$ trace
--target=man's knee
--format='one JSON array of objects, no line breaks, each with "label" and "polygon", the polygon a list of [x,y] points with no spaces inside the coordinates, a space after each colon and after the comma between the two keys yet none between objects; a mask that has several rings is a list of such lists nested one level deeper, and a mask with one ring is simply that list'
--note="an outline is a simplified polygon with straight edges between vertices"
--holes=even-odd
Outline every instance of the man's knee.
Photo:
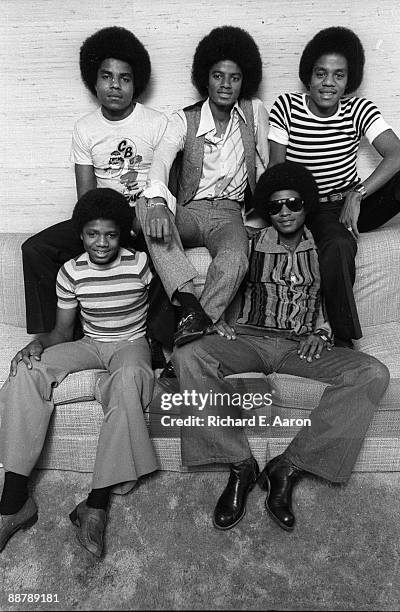
[{"label": "man's knee", "polygon": [[141,362],[133,364],[129,362],[123,363],[118,371],[120,383],[123,389],[129,389],[132,385],[141,386],[145,382],[146,384],[153,380],[154,374],[150,364],[144,360]]},{"label": "man's knee", "polygon": [[386,365],[385,365],[377,359],[371,358],[369,362],[367,376],[374,384],[376,391],[383,394],[389,384],[390,380],[390,373]]},{"label": "man's knee", "polygon": [[390,381],[390,373],[387,367],[376,358],[364,353],[356,353],[357,361],[348,371],[346,376],[350,377],[348,381],[351,385],[362,387],[367,385],[370,391],[369,392],[372,398],[378,401],[385,391]]},{"label": "man's knee", "polygon": [[34,235],[25,240],[21,246],[22,254],[24,261],[31,261],[39,257],[43,251],[42,247],[42,243],[38,235]]}]

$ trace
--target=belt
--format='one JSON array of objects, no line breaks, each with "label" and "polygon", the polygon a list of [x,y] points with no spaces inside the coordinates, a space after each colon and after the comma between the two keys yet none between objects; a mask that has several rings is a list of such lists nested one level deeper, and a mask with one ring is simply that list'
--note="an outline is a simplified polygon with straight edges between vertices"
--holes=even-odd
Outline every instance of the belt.
[{"label": "belt", "polygon": [[320,197],[319,200],[320,203],[334,202],[338,202],[344,200],[345,200],[347,193],[353,189],[356,185],[357,184],[352,184],[352,185],[348,187],[345,191],[332,193],[325,196]]},{"label": "belt", "polygon": [[325,196],[320,197],[319,200],[320,203],[332,202],[336,202],[344,200],[348,192],[349,191],[344,191],[346,192],[340,192],[329,194]]}]

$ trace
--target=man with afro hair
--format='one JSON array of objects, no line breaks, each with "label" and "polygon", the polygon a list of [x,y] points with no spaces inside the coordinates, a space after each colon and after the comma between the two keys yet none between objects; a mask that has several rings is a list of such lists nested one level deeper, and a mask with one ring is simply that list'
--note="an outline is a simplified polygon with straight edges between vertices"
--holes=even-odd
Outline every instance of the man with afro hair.
[{"label": "man with afro hair", "polygon": [[[148,177],[149,186],[144,192],[148,202],[139,204],[138,213],[152,260],[170,299],[182,307],[182,315],[174,341],[178,346],[199,338],[220,320],[235,294],[247,270],[247,251],[248,241],[243,221],[245,193],[254,191],[257,178],[265,170],[267,162],[267,113],[260,100],[254,97],[262,79],[262,63],[257,45],[247,32],[237,27],[223,26],[211,31],[198,45],[193,59],[192,80],[203,100],[173,114],[154,158]],[[184,247],[207,246],[212,258],[200,301],[195,297],[194,288],[198,272],[185,256]],[[181,157],[175,185],[176,200],[167,187],[172,164],[178,153]]]},{"label": "man with afro hair", "polygon": [[[330,27],[317,33],[306,46],[300,59],[299,76],[308,93],[288,93],[279,96],[273,105],[270,116],[270,166],[288,159],[303,164],[313,173],[319,188],[320,206],[317,212],[309,218],[308,223],[318,246],[322,281],[328,317],[333,329],[336,346],[353,347],[353,341],[362,335],[353,293],[355,274],[355,258],[359,233],[372,230],[382,225],[400,211],[400,142],[375,105],[367,99],[350,95],[361,86],[365,58],[362,44],[355,33],[344,27]],[[356,164],[360,140],[364,135],[382,158],[372,174],[362,182],[358,176]]]},{"label": "man with afro hair", "polygon": [[[98,383],[105,417],[100,432],[90,494],[70,514],[80,544],[96,557],[101,557],[107,517],[107,508],[111,492],[127,493],[140,477],[157,469],[158,464],[142,411],[151,399],[154,377],[151,367],[150,352],[145,336],[148,286],[151,278],[147,254],[122,247],[129,241],[131,210],[125,197],[112,188],[95,188],[82,195],[74,209],[71,221],[83,241],[82,253],[64,264],[57,275],[57,294],[58,302],[55,326],[51,332],[39,336],[17,353],[11,363],[9,379],[0,391],[0,402],[2,417],[0,432],[0,459],[6,470],[5,483],[0,502],[0,552],[16,531],[27,528],[37,520],[38,508],[28,490],[28,478],[40,455],[54,406],[53,391],[70,373],[90,369],[108,370],[109,376],[103,375]],[[74,322],[79,312],[84,332],[83,339],[73,341]]]},{"label": "man with afro hair", "polygon": [[[135,203],[146,183],[147,174],[153,158],[153,153],[165,130],[167,119],[165,115],[141,104],[136,100],[144,91],[149,81],[151,70],[150,58],[145,48],[133,33],[122,27],[113,26],[99,30],[85,40],[80,48],[80,68],[82,79],[90,93],[97,97],[99,104],[98,108],[78,120],[73,131],[71,156],[75,166],[76,187],[78,198],[95,187],[111,188],[123,194],[131,207],[132,218],[130,226],[135,222]],[[50,331],[54,325],[57,302],[55,288],[56,275],[61,265],[82,251],[80,238],[69,219],[46,229],[26,241],[22,248],[23,256],[28,333],[40,333]],[[141,248],[146,245],[131,238],[131,243]]]},{"label": "man with afro hair", "polygon": [[[267,170],[257,183],[253,203],[258,213],[270,226],[255,233],[251,241],[248,273],[244,285],[236,327],[219,331],[219,336],[209,335],[192,344],[175,349],[172,358],[181,389],[185,389],[192,398],[207,398],[206,405],[185,405],[185,416],[202,418],[202,426],[186,426],[181,428],[183,465],[230,464],[229,480],[216,505],[213,520],[216,529],[227,530],[237,524],[245,514],[247,496],[257,481],[268,491],[265,503],[267,511],[283,530],[292,531],[295,521],[291,501],[293,485],[308,472],[335,483],[345,483],[349,478],[370,422],[389,381],[388,369],[373,357],[344,348],[331,348],[329,330],[322,313],[317,250],[310,231],[304,225],[306,218],[318,205],[318,189],[311,173],[303,166],[285,161]],[[268,461],[261,474],[245,434],[244,425],[257,426],[257,430],[286,424],[278,415],[275,419],[240,410],[271,405],[271,393],[253,393],[253,404],[238,405],[236,390],[227,376],[244,372],[279,373],[303,377],[327,383],[319,403],[284,453]]]}]

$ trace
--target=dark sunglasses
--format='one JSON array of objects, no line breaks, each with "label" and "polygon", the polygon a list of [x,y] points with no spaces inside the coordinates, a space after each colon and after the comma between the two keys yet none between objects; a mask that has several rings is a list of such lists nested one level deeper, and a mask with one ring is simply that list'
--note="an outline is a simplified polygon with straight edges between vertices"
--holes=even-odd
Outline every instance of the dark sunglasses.
[{"label": "dark sunglasses", "polygon": [[270,214],[275,215],[279,213],[284,205],[293,212],[297,212],[301,211],[304,205],[304,201],[298,197],[290,197],[292,198],[287,198],[275,200],[269,200],[267,204],[267,209]]}]

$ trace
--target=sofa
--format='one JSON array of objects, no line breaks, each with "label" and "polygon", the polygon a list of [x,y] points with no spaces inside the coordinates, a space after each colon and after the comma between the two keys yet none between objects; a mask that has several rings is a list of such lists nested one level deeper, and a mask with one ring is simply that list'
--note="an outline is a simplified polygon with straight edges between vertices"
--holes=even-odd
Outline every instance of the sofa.
[{"label": "sofa", "polygon": [[[356,343],[356,347],[380,359],[390,369],[391,381],[371,424],[355,467],[356,472],[400,471],[400,214],[380,229],[360,236],[357,258],[357,275],[355,294],[364,337]],[[54,390],[55,409],[50,425],[46,444],[38,464],[39,468],[92,472],[96,446],[103,415],[98,390],[99,378],[108,374],[100,370],[89,370],[71,374]],[[308,418],[325,388],[325,384],[289,375],[244,373],[233,377],[238,392],[268,392],[272,394],[274,404],[255,409],[272,422],[276,415],[282,419],[290,419],[290,425],[276,428],[249,428],[248,435],[252,451],[260,463],[282,452],[298,430],[301,419]],[[30,340],[25,330],[25,312],[21,252],[20,247],[28,234],[0,233],[0,385],[7,377],[11,357]],[[187,470],[181,467],[179,427],[162,427],[160,402],[154,401],[147,409],[148,424],[161,469],[168,470]],[[186,254],[199,271],[197,290],[201,291],[210,258],[206,249],[189,249]],[[155,397],[163,390],[156,384]]]}]

